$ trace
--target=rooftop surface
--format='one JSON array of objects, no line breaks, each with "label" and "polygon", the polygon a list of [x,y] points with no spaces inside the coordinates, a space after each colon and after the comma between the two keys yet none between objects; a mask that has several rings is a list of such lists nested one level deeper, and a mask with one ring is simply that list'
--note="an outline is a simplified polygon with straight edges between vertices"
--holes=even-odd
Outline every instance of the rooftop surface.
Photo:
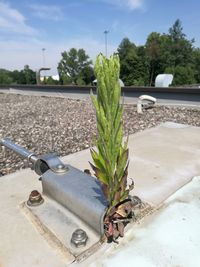
[{"label": "rooftop surface", "polygon": [[121,241],[119,245],[112,245],[103,255],[93,258],[93,262],[89,267],[109,267],[113,266],[118,267],[124,266],[129,267],[133,266],[138,267],[195,267],[199,266],[200,258],[200,236],[199,232],[200,218],[200,200],[199,195],[200,181],[200,177],[195,177],[192,181],[179,190],[164,202],[162,208],[153,214],[145,218],[143,222],[134,226],[126,233],[126,237]]},{"label": "rooftop surface", "polygon": [[[192,126],[177,124],[169,122],[130,136],[129,140],[130,158],[129,178],[134,178],[135,188],[132,193],[159,210],[146,218],[138,224],[130,225],[128,231],[118,245],[109,245],[105,244],[99,252],[78,266],[86,266],[90,263],[94,266],[122,266],[126,258],[126,266],[146,267],[155,266],[170,266],[193,267],[195,262],[200,260],[198,253],[200,245],[199,226],[199,193],[200,178],[191,179],[199,175],[200,171],[199,159],[200,155],[200,128]],[[32,171],[27,169],[0,178],[0,208],[1,212],[0,229],[1,236],[0,249],[0,267],[42,267],[47,266],[51,267],[66,266],[74,261],[71,255],[63,257],[58,249],[52,246],[45,238],[45,233],[39,233],[20,208],[20,204],[27,199],[30,192],[34,189],[41,191],[41,185],[36,174]],[[63,161],[82,170],[89,167],[90,154],[88,149],[64,157]],[[99,256],[107,250],[102,258]],[[186,250],[189,256],[186,256]]]},{"label": "rooftop surface", "polygon": [[[14,142],[31,151],[39,155],[53,152],[57,152],[61,156],[68,155],[92,146],[94,138],[96,134],[96,123],[95,112],[93,107],[91,101],[70,99],[15,95],[13,94],[0,94],[0,138],[8,137]],[[200,127],[200,108],[185,107],[159,106],[156,104],[154,108],[148,109],[141,114],[137,114],[137,107],[132,104],[124,106],[123,118],[122,119],[124,131],[124,135],[130,135],[155,126],[167,121],[172,121],[178,123],[191,125]],[[1,153],[2,150],[0,146],[0,176],[13,172],[25,166],[26,161],[15,154],[7,150],[6,153]]]}]

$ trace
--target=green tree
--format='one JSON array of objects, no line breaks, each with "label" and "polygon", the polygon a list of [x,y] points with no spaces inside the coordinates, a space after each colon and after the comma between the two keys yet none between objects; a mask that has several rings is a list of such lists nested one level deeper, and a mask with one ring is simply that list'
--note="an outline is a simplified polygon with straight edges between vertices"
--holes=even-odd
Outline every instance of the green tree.
[{"label": "green tree", "polygon": [[6,84],[4,85],[11,84],[13,82],[12,77],[10,75],[10,71],[4,69],[0,69],[0,84],[4,84],[2,85]]},{"label": "green tree", "polygon": [[13,70],[15,71],[10,72],[10,75],[12,79],[14,84],[36,84],[36,72],[34,72],[34,71],[30,69],[29,65],[25,65],[23,70],[19,71],[17,70]]},{"label": "green tree", "polygon": [[25,78],[23,73],[22,72],[22,71],[15,70],[11,72],[10,71],[10,75],[12,79],[14,84],[25,84]]},{"label": "green tree", "polygon": [[93,67],[89,66],[85,66],[82,71],[82,78],[85,84],[87,85],[91,85],[92,83],[95,79],[94,71]]},{"label": "green tree", "polygon": [[34,71],[30,69],[29,65],[25,65],[23,70],[22,71],[22,75],[24,75],[25,79],[25,84],[36,84],[36,72],[34,72]]},{"label": "green tree", "polygon": [[155,79],[155,77],[158,73],[160,68],[159,64],[160,52],[160,34],[156,32],[152,32],[148,37],[146,43],[146,52],[149,64],[149,85],[152,86]]},{"label": "green tree", "polygon": [[46,78],[45,84],[50,85],[58,85],[61,83],[57,80],[55,80],[51,77],[47,77],[47,80]]},{"label": "green tree", "polygon": [[144,63],[142,59],[138,54],[138,51],[136,45],[129,40],[128,38],[124,38],[120,44],[118,48],[118,52],[120,60],[121,69],[120,70],[120,77],[125,84],[126,86],[144,84],[144,71]]},{"label": "green tree", "polygon": [[193,44],[194,40],[188,40],[183,32],[183,28],[180,20],[178,18],[169,30],[169,34],[160,34],[156,32],[152,32],[148,37],[145,45],[149,68],[149,84],[154,86],[154,82],[157,75],[161,73],[164,73],[166,69],[172,74],[177,75],[177,71],[181,73],[183,72],[183,69],[176,69],[177,66],[188,67],[187,72],[190,73],[190,69],[193,69]]},{"label": "green tree", "polygon": [[137,83],[136,85],[140,86],[144,86],[149,84],[149,66],[147,57],[145,49],[145,46],[138,46],[137,49],[137,54],[139,58],[138,67],[138,74],[139,72]]},{"label": "green tree", "polygon": [[193,53],[193,57],[194,67],[193,65],[194,73],[195,81],[198,83],[200,83],[200,48],[196,48],[197,49],[194,49]]},{"label": "green tree", "polygon": [[86,54],[84,49],[80,49],[78,50],[74,48],[70,48],[69,52],[64,51],[62,54],[61,52],[62,58],[58,65],[58,72],[62,83],[83,84],[87,84],[92,82],[93,75],[92,72],[87,71],[92,68],[91,66],[92,62],[93,61],[89,60],[89,56]]},{"label": "green tree", "polygon": [[174,61],[171,55],[170,51],[172,42],[168,34],[160,34],[156,32],[152,32],[147,38],[146,44],[145,45],[145,49],[147,57],[148,73],[148,85],[153,86],[157,75],[163,73],[167,67],[172,66]]},{"label": "green tree", "polygon": [[187,39],[185,34],[183,33],[183,29],[181,21],[178,18],[173,25],[169,30],[169,36],[171,40],[171,44],[169,48],[173,64],[174,71],[177,65],[183,66],[187,65],[187,66],[191,65],[193,60],[192,56],[193,52],[193,47],[194,39],[190,40]]},{"label": "green tree", "polygon": [[187,36],[183,33],[182,21],[181,23],[180,19],[177,19],[173,25],[173,26],[169,28],[169,32],[170,36],[171,37],[173,41],[176,41],[174,42],[181,40],[179,39],[183,39]]},{"label": "green tree", "polygon": [[194,84],[196,81],[194,76],[194,72],[192,68],[189,66],[180,66],[180,65],[173,68],[166,68],[165,73],[174,73],[174,77],[172,85],[175,86],[185,85]]}]

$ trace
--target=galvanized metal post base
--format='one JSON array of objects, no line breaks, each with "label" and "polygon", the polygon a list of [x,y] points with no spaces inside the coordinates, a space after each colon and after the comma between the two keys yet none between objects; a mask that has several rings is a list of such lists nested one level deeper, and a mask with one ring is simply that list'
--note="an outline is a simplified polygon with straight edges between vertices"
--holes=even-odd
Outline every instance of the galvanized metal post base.
[{"label": "galvanized metal post base", "polygon": [[104,197],[100,184],[97,179],[69,165],[63,164],[61,160],[54,154],[38,157],[7,139],[2,139],[1,144],[11,149],[23,157],[27,158],[33,165],[34,170],[41,177],[43,193],[42,195],[36,190],[32,191],[28,199],[21,205],[22,209],[40,232],[48,241],[61,252],[68,255],[70,253],[72,257],[79,259],[89,255],[98,245],[104,233],[104,217],[107,207],[107,203]]},{"label": "galvanized metal post base", "polygon": [[[47,243],[59,252],[58,253],[66,258],[70,258],[74,261],[81,261],[83,260],[95,252],[100,247],[101,243],[101,236],[96,232],[81,219],[68,210],[51,199],[45,196],[43,205],[32,207],[25,202],[21,204],[21,210],[32,223],[39,233],[43,236]],[[81,231],[84,234],[81,237]],[[78,229],[80,233],[76,233]]]},{"label": "galvanized metal post base", "polygon": [[71,257],[78,261],[85,259],[87,257],[97,249],[101,243],[101,239],[104,233],[104,225],[103,221],[105,213],[107,207],[107,203],[103,195],[99,182],[93,177],[69,165],[63,165],[64,172],[59,171],[61,168],[56,172],[49,169],[41,177],[43,190],[42,201],[39,193],[34,191],[30,194],[28,201],[23,203],[22,209],[38,230],[46,239],[52,245],[58,249],[58,251],[68,257],[70,252]]}]

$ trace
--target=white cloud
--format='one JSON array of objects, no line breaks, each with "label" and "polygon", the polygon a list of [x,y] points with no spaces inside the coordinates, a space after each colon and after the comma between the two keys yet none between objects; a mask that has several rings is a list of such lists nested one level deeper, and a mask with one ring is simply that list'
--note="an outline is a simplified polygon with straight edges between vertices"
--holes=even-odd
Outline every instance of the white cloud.
[{"label": "white cloud", "polygon": [[31,10],[32,8],[33,14],[33,15],[41,19],[45,19],[57,21],[62,20],[64,16],[63,15],[61,8],[61,7],[53,5],[46,5],[32,4],[34,5],[30,5]]},{"label": "white cloud", "polygon": [[127,8],[131,10],[142,9],[144,8],[144,0],[101,0],[104,2],[121,8]]},{"label": "white cloud", "polygon": [[143,0],[128,0],[127,2],[128,6],[132,9],[139,9],[143,8],[144,5]]},{"label": "white cloud", "polygon": [[0,30],[2,30],[10,33],[18,33],[28,35],[32,35],[37,33],[37,31],[33,28],[27,25],[25,17],[17,10],[9,6],[9,4],[2,2],[0,2]]}]

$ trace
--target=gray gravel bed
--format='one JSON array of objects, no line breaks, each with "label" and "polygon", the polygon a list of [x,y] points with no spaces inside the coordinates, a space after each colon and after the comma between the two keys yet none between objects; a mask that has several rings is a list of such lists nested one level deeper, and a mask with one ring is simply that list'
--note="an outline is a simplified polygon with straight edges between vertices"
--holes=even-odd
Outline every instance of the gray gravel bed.
[{"label": "gray gravel bed", "polygon": [[[18,144],[39,155],[53,152],[57,152],[61,156],[76,152],[89,147],[93,144],[94,137],[96,133],[96,128],[95,113],[90,101],[84,100],[77,100],[58,98],[54,98],[31,96],[27,96],[7,94],[0,94],[0,138],[8,137]],[[134,133],[157,125],[166,121],[171,121],[188,124],[196,126],[200,126],[200,110],[195,108],[159,106],[147,110],[141,115],[137,114],[135,105],[125,105],[123,120],[125,135]],[[26,161],[22,159],[14,153],[7,150],[3,151],[2,146],[0,149],[0,176],[13,172],[21,168],[27,167]]]}]

